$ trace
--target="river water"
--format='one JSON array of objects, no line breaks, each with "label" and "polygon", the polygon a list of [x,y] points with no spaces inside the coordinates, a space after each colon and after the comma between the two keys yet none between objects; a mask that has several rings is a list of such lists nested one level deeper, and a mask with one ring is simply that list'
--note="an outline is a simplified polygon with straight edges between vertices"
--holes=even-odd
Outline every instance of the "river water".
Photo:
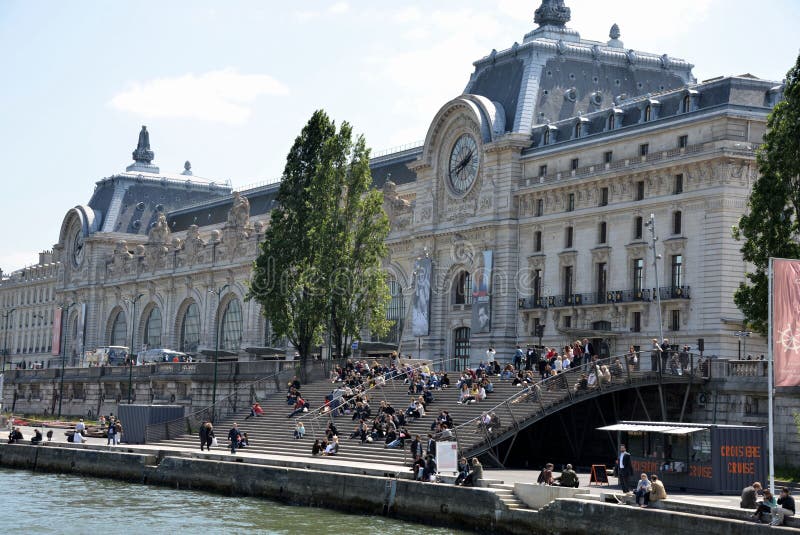
[{"label": "river water", "polygon": [[230,497],[195,491],[177,490],[69,475],[45,474],[0,468],[0,504],[4,518],[4,531],[18,533],[92,534],[123,533],[150,535],[157,534],[263,534],[300,535],[391,534],[421,533],[438,535],[464,533],[447,528],[434,528],[383,517],[343,514],[329,510],[285,505],[261,499]]}]

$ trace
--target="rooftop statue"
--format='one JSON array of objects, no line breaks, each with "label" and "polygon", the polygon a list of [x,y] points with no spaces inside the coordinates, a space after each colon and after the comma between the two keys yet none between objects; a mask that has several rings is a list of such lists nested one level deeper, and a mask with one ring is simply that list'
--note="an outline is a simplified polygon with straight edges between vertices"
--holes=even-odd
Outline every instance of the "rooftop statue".
[{"label": "rooftop statue", "polygon": [[149,134],[145,125],[143,125],[139,135],[137,146],[132,155],[134,160],[138,163],[150,164],[154,158],[154,152],[150,150]]}]

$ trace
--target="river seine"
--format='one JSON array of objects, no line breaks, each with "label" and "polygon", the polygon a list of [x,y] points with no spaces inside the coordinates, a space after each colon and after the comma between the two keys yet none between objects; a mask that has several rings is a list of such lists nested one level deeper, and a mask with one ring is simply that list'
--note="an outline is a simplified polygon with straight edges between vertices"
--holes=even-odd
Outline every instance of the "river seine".
[{"label": "river seine", "polygon": [[3,511],[5,532],[24,533],[103,534],[107,533],[156,534],[179,533],[202,534],[269,534],[292,535],[398,534],[405,533],[446,534],[465,533],[445,528],[436,528],[380,517],[343,514],[328,510],[284,505],[266,500],[230,497],[195,491],[178,490],[68,475],[46,474],[0,468],[0,503]]}]

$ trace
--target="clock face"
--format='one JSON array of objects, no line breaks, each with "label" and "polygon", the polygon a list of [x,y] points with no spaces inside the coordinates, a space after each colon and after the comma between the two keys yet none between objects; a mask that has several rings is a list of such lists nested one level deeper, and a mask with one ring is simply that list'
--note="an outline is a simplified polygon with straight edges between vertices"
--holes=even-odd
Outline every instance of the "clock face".
[{"label": "clock face", "polygon": [[82,232],[79,228],[75,233],[73,237],[72,244],[72,256],[73,262],[75,266],[80,266],[84,257],[84,241]]},{"label": "clock face", "polygon": [[463,194],[472,186],[476,179],[479,166],[479,149],[474,137],[469,134],[463,134],[457,140],[451,151],[449,162],[449,168],[448,172],[450,183],[455,193],[459,194]]}]

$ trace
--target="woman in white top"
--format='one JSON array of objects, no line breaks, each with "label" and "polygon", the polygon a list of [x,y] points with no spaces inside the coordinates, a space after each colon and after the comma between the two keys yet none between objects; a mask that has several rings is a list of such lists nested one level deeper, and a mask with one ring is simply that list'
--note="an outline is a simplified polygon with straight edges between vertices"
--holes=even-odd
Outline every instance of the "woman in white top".
[{"label": "woman in white top", "polygon": [[482,401],[486,399],[486,391],[483,385],[480,385],[478,389],[478,393],[476,397],[477,401]]},{"label": "woman in white top", "polygon": [[561,355],[559,355],[556,359],[554,365],[555,370],[560,373],[563,369],[563,359]]}]

